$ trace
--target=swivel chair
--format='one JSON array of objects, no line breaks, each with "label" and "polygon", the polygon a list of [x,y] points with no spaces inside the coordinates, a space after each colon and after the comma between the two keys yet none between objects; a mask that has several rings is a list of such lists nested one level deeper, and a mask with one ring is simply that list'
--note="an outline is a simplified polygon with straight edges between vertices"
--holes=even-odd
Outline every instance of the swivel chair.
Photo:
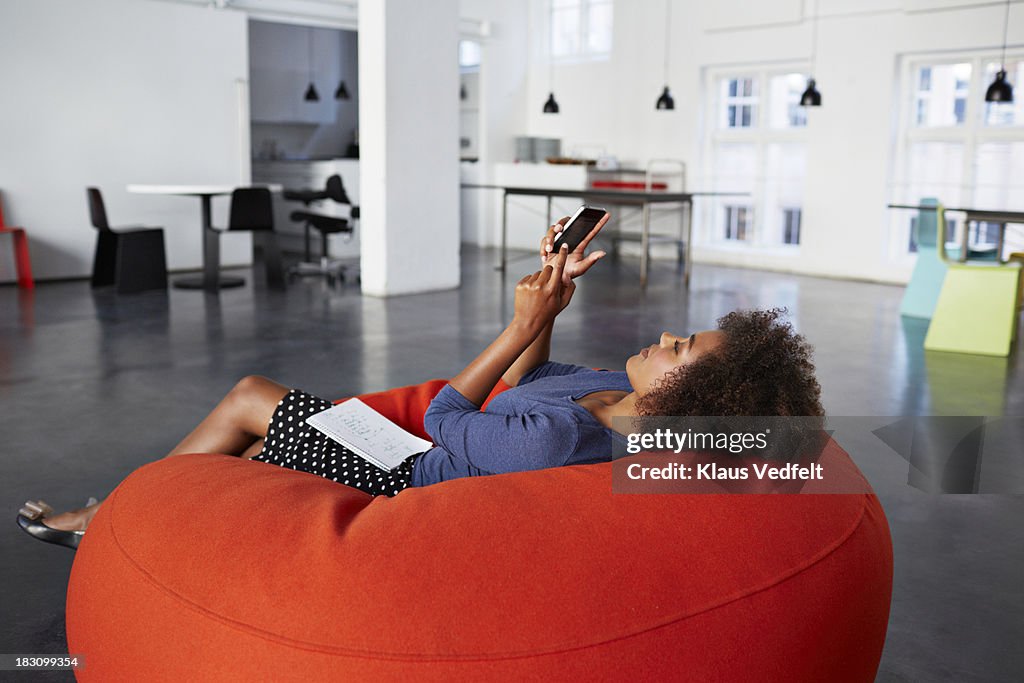
[{"label": "swivel chair", "polygon": [[[328,236],[332,234],[343,234],[352,235],[354,231],[354,223],[360,216],[359,207],[353,205],[345,189],[340,175],[334,174],[327,179],[325,190],[283,190],[284,199],[302,202],[307,208],[312,204],[329,199],[338,204],[350,206],[349,218],[304,211],[294,211],[290,216],[292,221],[304,223],[304,261],[289,269],[289,276],[294,277],[309,275],[325,276],[331,285],[336,280],[345,282],[345,268],[341,263],[330,258],[328,250]],[[311,229],[319,232],[321,241],[319,262],[313,262],[311,250]]]}]

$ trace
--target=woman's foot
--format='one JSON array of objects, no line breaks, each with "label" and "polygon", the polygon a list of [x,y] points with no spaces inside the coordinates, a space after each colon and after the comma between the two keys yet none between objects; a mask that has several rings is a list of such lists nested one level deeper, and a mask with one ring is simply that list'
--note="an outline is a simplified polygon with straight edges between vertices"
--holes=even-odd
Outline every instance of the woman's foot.
[{"label": "woman's foot", "polygon": [[20,511],[17,521],[22,529],[39,540],[66,546],[76,549],[88,526],[101,504],[91,497],[85,507],[57,515],[53,515],[53,509],[42,500],[27,501]]}]

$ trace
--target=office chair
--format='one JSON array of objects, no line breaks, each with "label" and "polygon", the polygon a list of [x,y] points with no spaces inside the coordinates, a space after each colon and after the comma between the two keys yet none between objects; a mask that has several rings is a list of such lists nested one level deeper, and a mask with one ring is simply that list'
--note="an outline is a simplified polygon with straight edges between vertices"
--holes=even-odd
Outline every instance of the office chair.
[{"label": "office chair", "polygon": [[[289,269],[289,276],[324,275],[330,284],[345,280],[345,267],[339,262],[330,258],[328,250],[328,236],[332,234],[343,234],[352,235],[354,231],[354,222],[360,217],[359,207],[353,205],[345,190],[340,175],[334,174],[328,178],[324,190],[286,190],[282,193],[285,199],[302,202],[307,208],[314,203],[329,199],[336,203],[350,207],[349,217],[345,218],[306,211],[295,211],[290,216],[291,220],[304,223],[304,236],[305,242],[304,261]],[[311,229],[320,232],[320,262],[313,262],[311,251]]]},{"label": "office chair", "polygon": [[88,187],[87,195],[91,224],[98,231],[91,280],[92,288],[114,285],[118,293],[122,294],[157,289],[166,289],[168,280],[163,228],[157,227],[129,226],[114,228],[109,224],[102,195],[98,188]]}]

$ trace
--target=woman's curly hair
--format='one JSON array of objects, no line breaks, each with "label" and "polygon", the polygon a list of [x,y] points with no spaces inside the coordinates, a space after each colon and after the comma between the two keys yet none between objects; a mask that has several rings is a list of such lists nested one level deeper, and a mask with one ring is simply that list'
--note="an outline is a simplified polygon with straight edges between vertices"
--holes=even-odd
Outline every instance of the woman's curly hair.
[{"label": "woman's curly hair", "polygon": [[724,342],[692,363],[684,365],[669,373],[649,392],[638,399],[637,408],[641,416],[723,417],[747,417],[766,416],[793,417],[806,416],[820,419],[793,421],[791,437],[802,443],[813,432],[819,430],[824,414],[810,346],[783,318],[786,309],[734,311],[717,320],[718,329],[724,333]]}]

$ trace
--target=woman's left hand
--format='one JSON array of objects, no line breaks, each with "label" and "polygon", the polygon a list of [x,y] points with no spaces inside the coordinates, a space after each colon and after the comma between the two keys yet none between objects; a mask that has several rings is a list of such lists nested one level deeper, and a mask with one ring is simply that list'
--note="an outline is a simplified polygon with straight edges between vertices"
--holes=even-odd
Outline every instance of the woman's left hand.
[{"label": "woman's left hand", "polygon": [[[563,281],[568,284],[572,280],[586,273],[595,263],[607,254],[603,251],[597,251],[586,255],[586,249],[590,242],[604,226],[610,216],[606,213],[602,219],[577,247],[577,248],[568,254],[566,263],[563,273]],[[569,220],[570,216],[565,216],[549,228],[541,242],[540,252],[542,267],[549,265],[558,255],[552,251],[555,239],[562,232],[565,223]]]}]

